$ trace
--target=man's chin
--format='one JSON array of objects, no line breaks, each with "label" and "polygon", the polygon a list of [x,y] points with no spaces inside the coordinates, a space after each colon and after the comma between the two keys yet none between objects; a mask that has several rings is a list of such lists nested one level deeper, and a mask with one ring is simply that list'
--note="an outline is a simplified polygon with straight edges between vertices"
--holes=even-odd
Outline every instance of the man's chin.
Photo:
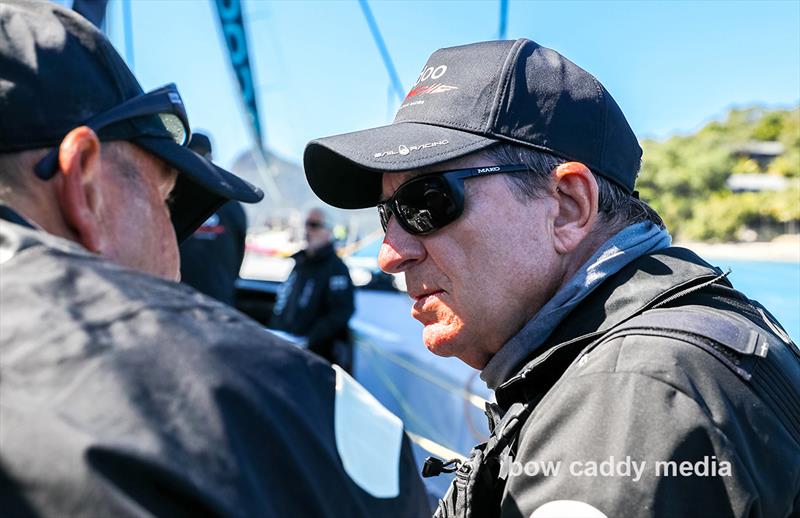
[{"label": "man's chin", "polygon": [[456,355],[457,351],[456,340],[458,333],[443,326],[437,323],[425,325],[422,336],[424,344],[429,351],[439,356],[446,357],[450,357]]},{"label": "man's chin", "polygon": [[463,344],[461,338],[463,338],[459,332],[437,324],[430,324],[425,326],[423,333],[423,341],[427,349],[432,353],[438,356],[445,357],[455,357],[467,365],[478,370],[482,370],[490,358],[479,356],[478,351],[470,350],[469,346]]}]

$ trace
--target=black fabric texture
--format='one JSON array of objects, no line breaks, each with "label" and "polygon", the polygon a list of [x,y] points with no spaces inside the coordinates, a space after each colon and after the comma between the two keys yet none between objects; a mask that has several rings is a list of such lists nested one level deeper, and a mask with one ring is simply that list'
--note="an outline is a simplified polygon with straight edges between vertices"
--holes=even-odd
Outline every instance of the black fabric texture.
[{"label": "black fabric texture", "polygon": [[335,372],[326,362],[276,338],[242,314],[185,286],[122,268],[82,250],[79,245],[0,220],[0,244],[3,260],[0,281],[0,445],[0,508],[3,516],[259,516],[428,516],[428,500],[406,437],[399,462],[400,494],[394,498],[374,498],[348,477],[337,450],[334,428]]},{"label": "black fabric texture", "polygon": [[243,208],[238,202],[232,201],[225,204],[192,235],[180,245],[181,267],[181,282],[189,285],[201,292],[229,305],[235,305],[235,284],[244,257],[247,228],[247,219]]},{"label": "black fabric texture", "polygon": [[[800,355],[795,344],[776,335],[770,327],[779,327],[761,305],[735,290],[719,271],[686,249],[672,248],[638,259],[607,280],[566,317],[544,347],[519,366],[518,373],[497,389],[496,397],[501,409],[525,402],[534,408],[521,429],[513,460],[523,466],[530,462],[561,462],[559,475],[510,474],[503,490],[500,507],[481,516],[528,517],[546,503],[562,499],[588,503],[607,516],[628,517],[696,516],[745,517],[798,516],[800,500]],[[613,457],[618,462],[629,458],[647,463],[639,481],[626,476],[576,476],[568,470],[572,463],[601,462]],[[655,470],[656,461],[708,466],[709,474],[665,475]],[[710,475],[711,463],[729,463],[730,475]]]}]

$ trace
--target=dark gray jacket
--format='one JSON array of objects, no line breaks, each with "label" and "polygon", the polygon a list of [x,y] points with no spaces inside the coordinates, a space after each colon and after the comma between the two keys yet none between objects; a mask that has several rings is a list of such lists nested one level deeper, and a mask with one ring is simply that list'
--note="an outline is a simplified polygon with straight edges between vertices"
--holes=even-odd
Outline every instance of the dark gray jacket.
[{"label": "dark gray jacket", "polygon": [[[639,259],[605,282],[563,321],[543,349],[495,392],[498,404],[489,409],[493,438],[473,451],[473,458],[457,472],[455,487],[441,505],[439,515],[528,517],[543,505],[579,509],[581,504],[551,503],[568,499],[590,505],[609,517],[718,517],[783,517],[800,515],[800,352],[763,308],[732,289],[719,270],[712,268],[688,250],[673,248]],[[641,468],[638,477],[633,462]]]},{"label": "dark gray jacket", "polygon": [[[396,490],[385,484],[377,495],[363,475],[352,477],[352,451],[344,466],[338,425],[340,385],[351,386],[325,362],[277,339],[242,314],[183,285],[161,280],[112,264],[67,241],[6,221],[0,223],[0,515],[9,516],[419,516],[430,512],[408,440],[398,431],[396,456],[375,451],[355,452],[396,475]],[[363,419],[349,431],[354,434],[368,434],[357,426]],[[353,402],[345,409],[353,415]]]},{"label": "dark gray jacket", "polygon": [[304,250],[292,255],[295,265],[288,279],[281,286],[274,309],[270,327],[296,335],[307,337],[309,349],[331,362],[335,362],[334,351],[334,342],[349,340],[348,323],[355,310],[354,299],[354,288],[350,277],[348,268],[336,253],[333,243],[329,243],[311,256]]}]

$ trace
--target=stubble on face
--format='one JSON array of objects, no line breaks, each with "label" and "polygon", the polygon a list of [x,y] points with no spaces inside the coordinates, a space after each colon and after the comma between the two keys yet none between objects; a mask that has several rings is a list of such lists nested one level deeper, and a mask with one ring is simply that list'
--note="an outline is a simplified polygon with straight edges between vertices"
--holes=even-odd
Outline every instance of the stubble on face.
[{"label": "stubble on face", "polygon": [[[558,282],[558,265],[548,238],[548,222],[554,208],[548,201],[524,203],[514,198],[503,178],[495,176],[471,180],[466,183],[467,202],[464,213],[458,220],[429,236],[411,236],[396,227],[390,229],[383,247],[387,247],[387,257],[408,255],[417,258],[404,268],[409,293],[415,300],[411,315],[424,325],[423,340],[429,351],[441,356],[455,356],[474,368],[481,369],[491,358],[535,313],[553,293]],[[392,193],[408,176],[385,175],[384,194]],[[485,164],[459,164],[459,167],[481,166]]]}]

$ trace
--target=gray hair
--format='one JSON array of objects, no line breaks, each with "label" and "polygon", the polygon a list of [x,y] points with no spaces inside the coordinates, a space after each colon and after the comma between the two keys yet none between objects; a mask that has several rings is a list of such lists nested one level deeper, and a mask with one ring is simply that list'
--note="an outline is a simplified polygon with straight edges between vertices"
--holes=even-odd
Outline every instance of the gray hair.
[{"label": "gray hair", "polygon": [[28,151],[9,153],[0,153],[0,201],[8,201],[13,197],[27,190],[28,186],[28,181],[27,174],[34,174],[29,170],[42,153],[37,150],[33,151]]},{"label": "gray hair", "polygon": [[[500,165],[522,164],[528,166],[528,171],[503,175],[515,197],[522,201],[542,198],[550,189],[553,171],[560,165],[569,161],[549,153],[520,145],[505,143],[498,143],[481,152],[494,163]],[[603,223],[614,230],[619,230],[629,225],[645,221],[649,221],[664,229],[663,219],[647,203],[629,194],[613,182],[599,175],[594,174],[598,187],[598,212]]]},{"label": "gray hair", "polygon": [[[38,161],[43,157],[50,148],[44,148],[8,153],[0,153],[0,201],[7,201],[28,191],[35,180],[33,169]],[[139,171],[130,156],[125,150],[123,141],[110,141],[103,143],[101,152],[104,159],[112,161],[119,176],[134,185],[138,185]]]}]

